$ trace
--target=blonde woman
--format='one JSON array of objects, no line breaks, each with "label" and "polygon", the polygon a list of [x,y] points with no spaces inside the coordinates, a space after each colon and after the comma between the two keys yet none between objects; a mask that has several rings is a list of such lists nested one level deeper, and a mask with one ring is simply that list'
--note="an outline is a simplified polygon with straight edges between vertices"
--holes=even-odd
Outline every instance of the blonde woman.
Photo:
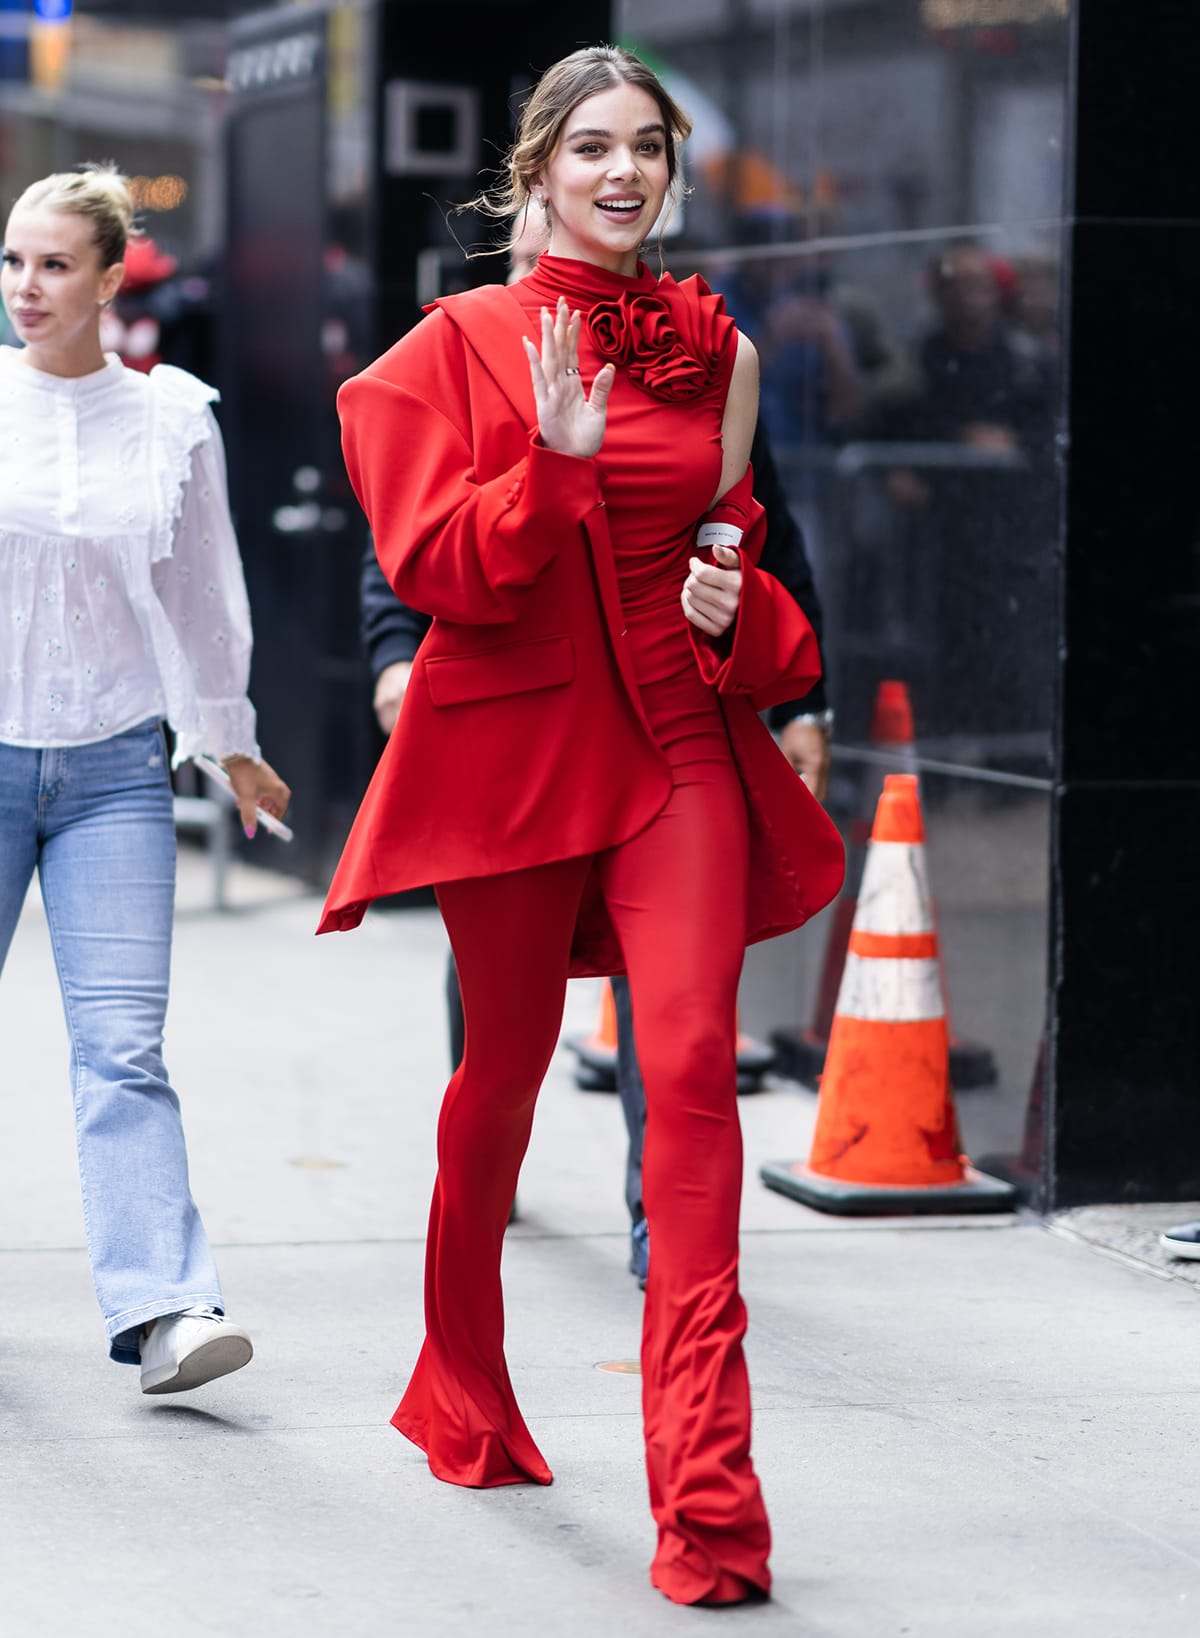
[{"label": "blonde woman", "polygon": [[179,1104],[161,1057],[173,920],[175,835],[162,721],[176,732],[176,761],[204,751],[226,763],[248,834],[254,830],[256,806],[281,816],[291,793],[258,753],[254,711],[246,696],[251,634],[240,561],[228,509],[221,441],[210,407],[216,392],[185,372],[165,367],[140,375],[101,350],[100,315],[119,290],[134,211],[126,181],[110,167],[88,167],[36,181],[19,198],[6,224],[0,294],[21,348],[0,347],[0,959],[7,953],[32,874],[39,874],[70,1037],[78,1152],[88,1249],[112,1359],[140,1365],[143,1392],[186,1390],[246,1365],[253,1352],[247,1332],[227,1320],[216,1267],[190,1191]]}]

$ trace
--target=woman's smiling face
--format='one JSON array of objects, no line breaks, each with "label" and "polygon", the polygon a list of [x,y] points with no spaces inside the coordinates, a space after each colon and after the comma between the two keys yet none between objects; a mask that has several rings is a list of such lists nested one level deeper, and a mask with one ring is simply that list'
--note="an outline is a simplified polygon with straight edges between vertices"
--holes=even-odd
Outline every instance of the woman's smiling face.
[{"label": "woman's smiling face", "polygon": [[568,114],[560,139],[544,172],[534,182],[534,195],[549,206],[550,253],[593,263],[616,273],[635,274],[638,251],[659,215],[669,186],[668,135],[658,103],[647,91],[623,82],[583,100]]}]

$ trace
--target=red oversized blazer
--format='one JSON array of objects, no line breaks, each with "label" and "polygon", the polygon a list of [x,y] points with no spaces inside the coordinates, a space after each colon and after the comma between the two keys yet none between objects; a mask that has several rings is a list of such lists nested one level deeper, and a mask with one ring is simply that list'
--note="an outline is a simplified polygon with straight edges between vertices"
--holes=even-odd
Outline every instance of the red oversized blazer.
[{"label": "red oversized blazer", "polygon": [[[503,872],[602,850],[638,834],[666,804],[671,778],[646,722],[622,638],[623,624],[600,470],[595,461],[556,453],[541,445],[521,334],[533,332],[513,295],[494,285],[448,299],[338,394],[345,456],[352,484],[372,527],[381,567],[402,600],[434,617],[415,660],[402,709],[359,810],[332,882],[318,932],[353,928],[373,898],[422,885]],[[764,529],[748,476],[727,499],[751,514],[743,551],[744,589],[732,639],[714,645],[691,627],[701,672],[717,686],[751,821],[747,943],[794,929],[830,901],[843,881],[843,849],[836,829],[779,750],[756,712],[804,693],[820,673],[815,638],[805,617],[777,580],[753,566]],[[572,976],[623,971],[621,951],[599,892],[585,894],[572,951]]]}]

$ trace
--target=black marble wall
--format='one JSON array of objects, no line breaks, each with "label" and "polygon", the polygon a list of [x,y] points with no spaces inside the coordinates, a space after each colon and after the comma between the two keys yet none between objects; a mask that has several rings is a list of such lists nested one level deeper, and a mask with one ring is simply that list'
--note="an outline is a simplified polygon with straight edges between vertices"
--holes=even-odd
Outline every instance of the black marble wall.
[{"label": "black marble wall", "polygon": [[1048,1203],[1057,1207],[1103,1201],[1200,1198],[1200,1035],[1194,926],[1200,915],[1200,743],[1195,722],[1200,676],[1200,487],[1196,482],[1200,369],[1200,306],[1195,295],[1200,233],[1200,181],[1194,161],[1200,120],[1193,81],[1200,20],[1181,0],[1145,0],[1136,8],[1076,0],[1071,114],[1073,210],[1069,219],[1069,432],[1062,545],[1058,710],[1052,853],[1050,1110],[1045,1157]]}]

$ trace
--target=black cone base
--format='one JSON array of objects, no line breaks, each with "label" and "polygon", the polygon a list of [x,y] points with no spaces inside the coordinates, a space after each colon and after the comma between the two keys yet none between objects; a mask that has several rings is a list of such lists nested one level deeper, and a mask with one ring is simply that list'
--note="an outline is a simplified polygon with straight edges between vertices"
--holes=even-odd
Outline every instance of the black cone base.
[{"label": "black cone base", "polygon": [[760,1169],[760,1177],[766,1187],[816,1209],[833,1215],[854,1216],[909,1215],[921,1214],[948,1215],[1013,1211],[1016,1201],[1013,1185],[968,1167],[964,1181],[958,1184],[919,1186],[891,1186],[833,1179],[811,1171],[804,1162],[769,1162]]}]

